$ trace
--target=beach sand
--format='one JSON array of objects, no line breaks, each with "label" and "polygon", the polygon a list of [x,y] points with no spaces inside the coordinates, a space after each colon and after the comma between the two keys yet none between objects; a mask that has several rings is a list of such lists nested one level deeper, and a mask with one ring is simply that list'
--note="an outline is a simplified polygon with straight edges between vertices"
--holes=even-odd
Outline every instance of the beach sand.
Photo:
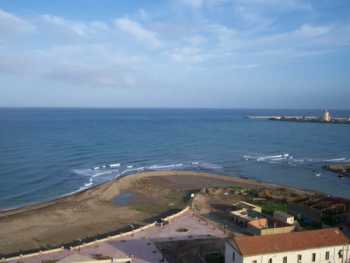
[{"label": "beach sand", "polygon": [[[206,187],[226,187],[232,185],[237,185],[250,188],[271,187],[275,186],[259,183],[254,181],[225,176],[213,175],[202,173],[188,172],[162,171],[154,172],[140,173],[123,177],[69,196],[44,203],[7,211],[0,213],[0,257],[14,254],[59,246],[80,239],[90,238],[117,230],[127,231],[128,224],[143,225],[154,221],[155,216],[181,209],[187,205],[186,197],[193,191]],[[125,204],[118,204],[115,198],[124,192],[133,197]]]}]

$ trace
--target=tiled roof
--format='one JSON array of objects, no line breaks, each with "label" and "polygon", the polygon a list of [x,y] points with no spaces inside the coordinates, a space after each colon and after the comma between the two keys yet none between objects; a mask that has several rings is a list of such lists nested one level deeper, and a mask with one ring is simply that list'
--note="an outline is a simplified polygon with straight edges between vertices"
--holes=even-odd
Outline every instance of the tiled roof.
[{"label": "tiled roof", "polygon": [[349,239],[344,234],[344,233],[337,228],[330,228],[328,229],[315,230],[309,231],[295,232],[280,234],[276,234],[260,236],[238,236],[233,238],[233,243],[241,255],[245,256],[249,256],[293,251],[304,250],[308,249],[332,246],[342,245],[350,243]]},{"label": "tiled roof", "polygon": [[262,219],[253,220],[248,223],[248,225],[249,225],[255,228],[259,229],[263,229],[268,227],[268,220],[265,218],[260,218]]}]

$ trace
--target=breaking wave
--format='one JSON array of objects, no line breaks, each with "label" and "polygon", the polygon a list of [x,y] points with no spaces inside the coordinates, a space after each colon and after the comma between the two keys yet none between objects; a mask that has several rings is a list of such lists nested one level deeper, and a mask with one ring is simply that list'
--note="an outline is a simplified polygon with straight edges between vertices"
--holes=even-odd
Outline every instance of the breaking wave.
[{"label": "breaking wave", "polygon": [[77,190],[73,193],[84,190],[94,185],[98,184],[123,176],[135,173],[146,171],[154,171],[177,170],[204,170],[208,171],[213,170],[218,170],[222,169],[222,166],[212,163],[196,161],[185,163],[179,163],[157,164],[150,165],[144,166],[136,166],[133,164],[125,164],[118,163],[106,164],[95,166],[91,168],[79,169],[73,169],[72,171],[73,173],[87,178],[87,182]]},{"label": "breaking wave", "polygon": [[289,153],[280,153],[282,154],[269,155],[255,154],[247,155],[243,155],[243,159],[247,161],[253,161],[273,164],[277,163],[283,164],[283,163],[292,165],[311,164],[309,165],[316,164],[339,163],[345,163],[350,162],[350,158],[344,157],[334,158],[330,159],[318,158],[296,158],[292,155]]}]

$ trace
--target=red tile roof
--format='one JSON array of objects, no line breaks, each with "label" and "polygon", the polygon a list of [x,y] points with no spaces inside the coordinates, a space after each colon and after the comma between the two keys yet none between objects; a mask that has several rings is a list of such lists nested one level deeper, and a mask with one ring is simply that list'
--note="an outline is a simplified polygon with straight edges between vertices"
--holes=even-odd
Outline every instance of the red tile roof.
[{"label": "red tile roof", "polygon": [[249,222],[248,221],[248,225],[258,229],[263,229],[268,227],[268,220],[265,218],[260,218],[262,219],[253,220]]},{"label": "red tile roof", "polygon": [[295,232],[280,234],[276,234],[260,236],[237,236],[233,238],[233,243],[241,255],[245,256],[249,256],[284,252],[291,251],[295,251],[316,248],[349,244],[350,242],[348,238],[344,234],[344,233],[337,228],[330,228],[328,229],[315,230],[309,231]]}]

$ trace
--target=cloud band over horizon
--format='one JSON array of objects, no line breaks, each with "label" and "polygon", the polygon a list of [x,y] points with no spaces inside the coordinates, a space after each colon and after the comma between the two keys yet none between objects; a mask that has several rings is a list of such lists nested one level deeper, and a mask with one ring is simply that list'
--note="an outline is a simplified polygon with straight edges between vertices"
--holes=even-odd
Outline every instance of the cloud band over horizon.
[{"label": "cloud band over horizon", "polygon": [[49,3],[23,7],[14,1],[4,0],[4,7],[0,5],[0,106],[35,106],[154,107],[254,107],[267,108],[280,107],[303,108],[348,108],[347,98],[350,94],[350,61],[350,18],[346,15],[350,9],[348,1],[264,0],[174,0],[158,2],[156,7],[146,1],[142,4],[123,2],[105,1],[110,8],[108,12],[102,10],[97,1],[90,1],[89,18],[77,12],[67,12],[71,5],[78,7],[84,2],[80,0],[73,3],[64,0],[59,8],[55,7],[47,13]]}]

